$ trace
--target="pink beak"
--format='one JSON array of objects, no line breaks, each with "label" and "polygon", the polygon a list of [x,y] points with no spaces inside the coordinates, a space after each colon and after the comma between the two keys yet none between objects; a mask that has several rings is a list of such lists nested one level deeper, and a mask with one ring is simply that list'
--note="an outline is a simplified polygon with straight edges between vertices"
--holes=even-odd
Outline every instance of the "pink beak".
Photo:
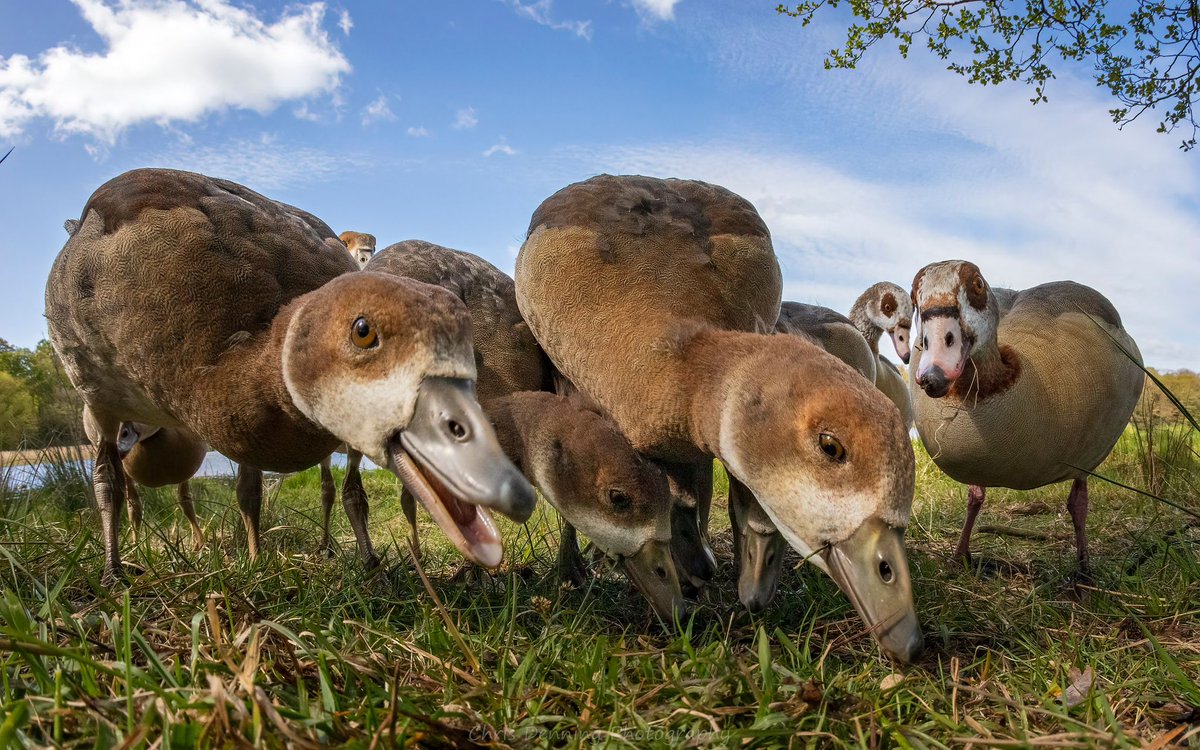
[{"label": "pink beak", "polygon": [[922,338],[922,351],[915,376],[916,383],[931,397],[938,398],[945,395],[956,379],[963,373],[969,349],[958,319],[950,316],[938,316],[922,322],[920,330]]}]

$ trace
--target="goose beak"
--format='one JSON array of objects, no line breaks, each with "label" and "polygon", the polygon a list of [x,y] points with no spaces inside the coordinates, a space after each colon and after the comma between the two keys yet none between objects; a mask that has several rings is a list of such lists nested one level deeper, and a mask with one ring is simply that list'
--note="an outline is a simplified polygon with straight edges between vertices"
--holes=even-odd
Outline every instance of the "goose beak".
[{"label": "goose beak", "polygon": [[921,332],[922,338],[921,351],[915,375],[915,382],[932,398],[939,398],[946,395],[952,385],[962,373],[968,358],[970,347],[959,320],[949,316],[935,316],[923,322]]},{"label": "goose beak", "polygon": [[869,518],[849,538],[828,547],[820,553],[830,575],[848,597],[884,650],[900,661],[907,663],[915,659],[923,647],[923,638],[912,600],[911,581],[907,564],[902,529],[893,528],[878,518]]},{"label": "goose beak", "polygon": [[685,619],[688,613],[672,558],[670,544],[664,541],[650,540],[644,544],[635,555],[620,558],[626,574],[649,601],[658,615],[669,622],[677,618],[681,621]]},{"label": "goose beak", "polygon": [[741,536],[738,547],[739,559],[738,595],[741,602],[751,613],[758,613],[765,609],[773,599],[778,585],[786,541],[778,531],[759,531],[748,525],[743,529],[734,531]]},{"label": "goose beak", "polygon": [[676,504],[671,507],[671,552],[683,584],[691,590],[700,591],[714,577],[716,569],[715,555],[700,528],[699,511],[694,507],[690,508]]},{"label": "goose beak", "polygon": [[490,568],[499,564],[502,556],[501,538],[489,511],[493,508],[518,522],[527,521],[537,501],[533,488],[504,454],[492,428],[475,398],[472,383],[465,379],[425,378],[420,387],[409,426],[391,437],[387,446],[388,467],[418,499],[464,556],[482,566]]},{"label": "goose beak", "polygon": [[890,334],[897,356],[901,359],[904,364],[909,364],[911,353],[909,341],[908,342],[909,329],[899,326],[893,328]]}]

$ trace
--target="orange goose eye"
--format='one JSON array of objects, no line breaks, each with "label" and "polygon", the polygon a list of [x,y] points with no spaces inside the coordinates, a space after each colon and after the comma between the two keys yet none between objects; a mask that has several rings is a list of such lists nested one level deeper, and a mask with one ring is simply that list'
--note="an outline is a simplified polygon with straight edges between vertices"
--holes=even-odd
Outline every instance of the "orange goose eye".
[{"label": "orange goose eye", "polygon": [[835,437],[831,434],[823,432],[819,436],[819,446],[822,452],[831,459],[839,463],[845,462],[846,452],[842,443]]},{"label": "orange goose eye", "polygon": [[365,317],[359,317],[353,322],[351,330],[351,340],[354,345],[361,349],[368,349],[378,344],[378,336],[376,330]]}]

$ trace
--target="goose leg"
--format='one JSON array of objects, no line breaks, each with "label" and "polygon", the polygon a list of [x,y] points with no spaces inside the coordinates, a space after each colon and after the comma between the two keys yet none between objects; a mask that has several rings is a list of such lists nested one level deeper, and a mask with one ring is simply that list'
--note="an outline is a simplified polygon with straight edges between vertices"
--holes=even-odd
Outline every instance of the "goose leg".
[{"label": "goose leg", "polygon": [[352,449],[347,449],[347,467],[342,489],[342,500],[345,511],[350,521],[365,567],[369,572],[379,566],[379,558],[374,549],[370,540],[367,521],[369,508],[367,496],[363,485],[359,466],[362,454]]},{"label": "goose leg", "polygon": [[578,545],[576,529],[564,520],[560,543],[558,559],[558,568],[560,581],[569,583],[575,586],[581,586],[587,581],[587,567]]},{"label": "goose leg", "polygon": [[336,496],[336,488],[331,469],[331,457],[327,456],[320,463],[320,479],[322,510],[322,540],[319,548],[328,555],[332,555],[334,550],[330,531],[330,522],[331,512]]},{"label": "goose leg", "polygon": [[416,508],[416,499],[407,488],[401,486],[401,491],[400,500],[403,512],[410,526],[412,537],[413,552],[416,558],[420,561],[421,555],[417,531]]},{"label": "goose leg", "polygon": [[259,549],[259,535],[260,519],[263,491],[263,471],[240,464],[238,470],[236,485],[236,492],[240,510],[247,534],[247,541],[249,553],[252,560],[258,557]]},{"label": "goose leg", "polygon": [[141,524],[143,517],[143,508],[138,490],[134,481],[130,476],[126,475],[124,480],[126,493],[127,507],[133,543],[137,544]]},{"label": "goose leg", "polygon": [[953,559],[969,565],[971,561],[969,542],[974,523],[985,499],[985,487],[976,485],[968,485],[967,512],[959,542],[953,555]]},{"label": "goose leg", "polygon": [[125,477],[117,446],[111,441],[101,439],[97,445],[93,473],[93,485],[100,516],[105,549],[105,559],[103,579],[107,581],[117,581],[123,579],[124,575],[119,548],[119,525],[124,499]]},{"label": "goose leg", "polygon": [[1088,504],[1087,483],[1086,479],[1076,479],[1073,483],[1067,501],[1067,507],[1073,523],[1077,550],[1077,559],[1079,572],[1085,576],[1088,572],[1090,563],[1086,537],[1086,520],[1088,512]]},{"label": "goose leg", "polygon": [[190,481],[184,481],[177,486],[177,495],[178,503],[192,529],[193,541],[193,549],[198,552],[203,548],[205,541],[205,536],[197,518],[190,490]]}]

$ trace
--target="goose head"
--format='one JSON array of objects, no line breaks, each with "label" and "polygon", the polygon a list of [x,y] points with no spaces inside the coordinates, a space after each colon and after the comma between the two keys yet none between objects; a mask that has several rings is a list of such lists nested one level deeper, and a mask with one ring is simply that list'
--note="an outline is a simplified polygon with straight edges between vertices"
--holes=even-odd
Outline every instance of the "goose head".
[{"label": "goose head", "polygon": [[360,268],[364,267],[374,255],[376,250],[376,239],[374,235],[351,231],[347,231],[339,235],[339,239],[346,247],[350,254],[358,264]]},{"label": "goose head", "polygon": [[687,612],[671,551],[671,498],[665,474],[652,462],[641,456],[612,422],[592,411],[573,407],[557,411],[564,418],[540,428],[551,435],[544,450],[535,457],[538,465],[531,468],[542,490],[564,517],[619,565],[663,619],[684,618]]},{"label": "goose head", "polygon": [[946,395],[954,383],[962,374],[969,358],[983,345],[995,340],[1000,315],[990,287],[975,264],[965,261],[956,260],[930,264],[917,273],[913,283],[912,300],[916,312],[912,332],[914,345],[918,356],[913,380],[929,397],[938,398]]},{"label": "goose head", "polygon": [[760,504],[743,488],[731,483],[728,499],[735,553],[738,560],[738,595],[741,602],[749,611],[757,613],[763,610],[773,599],[777,588],[785,549],[787,542]]},{"label": "goose head", "polygon": [[492,508],[522,523],[531,515],[536,500],[532,487],[505,456],[474,395],[475,370],[469,312],[457,297],[441,288],[386,274],[362,272],[343,275],[293,302],[282,347],[284,382],[293,402],[306,417],[396,475],[412,491],[459,550],[469,559],[488,568],[499,564],[502,552],[500,536],[488,510]]},{"label": "goose head", "polygon": [[884,331],[890,337],[897,355],[906,365],[909,361],[911,354],[910,328],[912,324],[912,304],[909,295],[899,285],[889,282],[881,282],[874,285],[866,296],[866,315],[871,323]]},{"label": "goose head", "polygon": [[[725,401],[720,413],[719,452],[728,470],[755,495],[770,520],[790,545],[836,581],[884,649],[902,661],[914,659],[923,642],[914,606],[903,538],[913,500],[915,464],[912,447],[898,411],[886,397],[843,362],[792,337],[771,337],[771,343],[749,353],[734,381],[726,382]],[[771,378],[759,375],[771,370]]]}]

